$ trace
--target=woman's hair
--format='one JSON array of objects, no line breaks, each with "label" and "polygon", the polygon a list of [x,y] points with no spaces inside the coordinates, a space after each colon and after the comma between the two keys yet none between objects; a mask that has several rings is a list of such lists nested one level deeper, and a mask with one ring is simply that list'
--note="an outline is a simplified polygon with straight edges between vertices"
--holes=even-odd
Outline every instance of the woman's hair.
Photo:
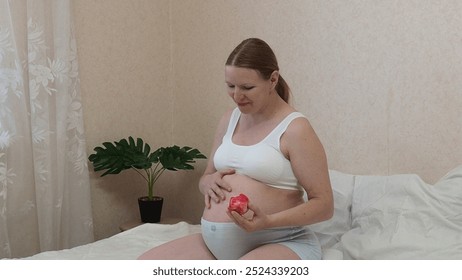
[{"label": "woman's hair", "polygon": [[[267,43],[260,39],[256,38],[250,38],[241,42],[231,53],[226,61],[226,65],[252,69],[257,71],[261,75],[263,79],[269,80],[272,73],[279,70],[278,63],[275,54]],[[276,86],[276,90],[279,96],[287,103],[289,102],[290,92],[290,88],[280,74],[279,76],[278,83]]]}]

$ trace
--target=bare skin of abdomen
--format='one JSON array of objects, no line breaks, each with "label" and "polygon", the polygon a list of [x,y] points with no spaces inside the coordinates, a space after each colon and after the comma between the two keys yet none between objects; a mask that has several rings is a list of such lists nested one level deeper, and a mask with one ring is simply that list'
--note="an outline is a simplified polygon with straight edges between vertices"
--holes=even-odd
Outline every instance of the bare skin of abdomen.
[{"label": "bare skin of abdomen", "polygon": [[203,218],[208,221],[215,222],[232,222],[227,213],[226,213],[229,201],[232,196],[236,196],[241,193],[245,194],[253,205],[255,205],[266,214],[270,214],[282,211],[296,206],[303,203],[303,193],[297,190],[289,190],[272,187],[241,174],[224,175],[223,179],[230,184],[232,191],[230,192],[225,192],[226,198],[225,200],[218,203],[212,200],[210,209],[205,208],[203,214]]}]

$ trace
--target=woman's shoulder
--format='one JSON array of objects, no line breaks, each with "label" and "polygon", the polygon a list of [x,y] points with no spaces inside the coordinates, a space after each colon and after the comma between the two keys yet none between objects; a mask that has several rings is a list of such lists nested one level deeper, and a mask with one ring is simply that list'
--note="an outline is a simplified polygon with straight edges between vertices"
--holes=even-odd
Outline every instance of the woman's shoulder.
[{"label": "woman's shoulder", "polygon": [[302,112],[297,110],[292,107],[289,108],[291,109],[287,109],[283,114],[284,115],[283,120],[284,121],[288,122],[290,124],[294,123],[297,125],[296,126],[304,123],[305,124],[309,124],[309,121],[307,116]]},{"label": "woman's shoulder", "polygon": [[301,112],[297,111],[293,111],[288,117],[290,116],[291,118],[290,124],[288,126],[286,130],[286,134],[289,136],[294,136],[292,137],[298,138],[302,135],[311,135],[315,134],[314,130],[307,116]]}]

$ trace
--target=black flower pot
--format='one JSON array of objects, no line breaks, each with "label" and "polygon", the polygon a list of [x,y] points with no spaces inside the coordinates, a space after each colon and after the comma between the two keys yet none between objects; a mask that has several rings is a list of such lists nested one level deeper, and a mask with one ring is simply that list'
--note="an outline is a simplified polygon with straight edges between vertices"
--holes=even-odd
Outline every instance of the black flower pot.
[{"label": "black flower pot", "polygon": [[138,200],[139,208],[140,212],[141,220],[144,223],[156,223],[160,222],[163,203],[163,199],[164,198],[155,196],[153,200],[148,200],[148,197],[140,197]]}]

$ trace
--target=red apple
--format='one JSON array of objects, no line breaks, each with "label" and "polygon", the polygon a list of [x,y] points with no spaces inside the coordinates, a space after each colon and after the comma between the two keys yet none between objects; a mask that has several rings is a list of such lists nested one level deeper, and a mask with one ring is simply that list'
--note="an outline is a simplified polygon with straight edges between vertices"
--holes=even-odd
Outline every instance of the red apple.
[{"label": "red apple", "polygon": [[229,211],[235,211],[241,215],[245,214],[248,210],[248,205],[249,199],[246,195],[242,194],[237,195],[239,196],[231,197],[230,199],[228,207]]}]

